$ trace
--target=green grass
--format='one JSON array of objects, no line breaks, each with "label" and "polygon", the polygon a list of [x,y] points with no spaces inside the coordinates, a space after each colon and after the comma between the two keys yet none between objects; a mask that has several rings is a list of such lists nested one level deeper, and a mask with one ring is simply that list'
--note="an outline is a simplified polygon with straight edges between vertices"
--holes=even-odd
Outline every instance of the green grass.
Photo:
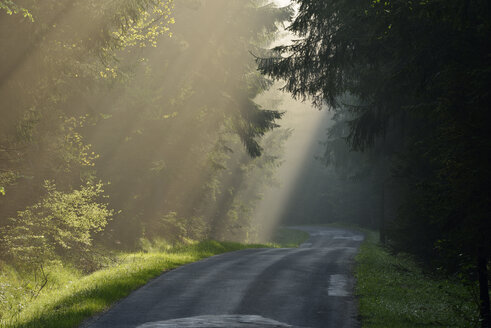
[{"label": "green grass", "polygon": [[464,287],[460,282],[443,279],[439,279],[426,275],[410,257],[402,255],[394,256],[381,247],[377,245],[378,237],[376,233],[365,230],[366,240],[361,246],[357,259],[356,276],[357,281],[356,292],[359,298],[359,308],[363,328],[404,328],[431,327],[476,327],[478,316],[476,305],[472,300],[471,289]]},{"label": "green grass", "polygon": [[36,290],[34,278],[22,277],[11,268],[4,264],[0,278],[0,307],[2,311],[0,322],[1,327],[34,327],[39,328],[76,327],[84,320],[106,309],[115,302],[163,272],[217,254],[248,248],[268,247],[260,244],[248,245],[230,242],[205,241],[184,246],[172,247],[165,245],[153,245],[154,249],[149,252],[134,253],[121,255],[119,263],[85,276],[79,271],[59,263],[45,269],[49,282],[37,297],[33,298],[34,293],[29,293],[29,289]]},{"label": "green grass", "polygon": [[442,327],[471,328],[479,326],[477,306],[474,300],[478,291],[464,285],[457,280],[439,278],[425,274],[417,263],[406,254],[394,255],[378,244],[379,238],[378,233],[355,225],[338,222],[326,224],[317,224],[323,226],[349,229],[363,233],[366,237],[356,258],[357,263],[355,273],[357,282],[356,291],[359,301],[359,311],[363,328],[395,328]]},{"label": "green grass", "polygon": [[243,244],[231,242],[204,241],[190,244],[173,246],[163,241],[150,242],[146,240],[142,241],[142,252],[120,254],[115,262],[105,268],[85,276],[81,271],[58,262],[44,268],[49,281],[44,288],[38,293],[41,284],[39,274],[21,274],[7,264],[2,264],[0,270],[0,327],[23,327],[48,328],[76,327],[86,319],[103,311],[115,302],[125,297],[132,291],[164,272],[195,261],[217,254],[249,248],[278,247],[296,247],[307,238],[309,234],[299,231],[280,228],[269,244]]}]

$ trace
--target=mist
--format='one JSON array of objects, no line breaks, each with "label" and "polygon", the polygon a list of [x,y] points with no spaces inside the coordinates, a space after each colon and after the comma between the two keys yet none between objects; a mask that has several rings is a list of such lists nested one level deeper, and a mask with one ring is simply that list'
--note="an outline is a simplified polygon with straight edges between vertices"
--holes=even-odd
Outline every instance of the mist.
[{"label": "mist", "polygon": [[[289,92],[280,91],[287,81],[280,79],[270,79],[258,71],[257,60],[269,56],[275,46],[292,43],[295,37],[285,30],[299,8],[286,1],[224,1],[186,0],[174,2],[161,0],[157,2],[94,2],[92,9],[77,1],[32,3],[28,1],[15,11],[29,14],[2,15],[0,40],[11,50],[2,53],[0,92],[2,121],[0,127],[0,183],[2,190],[0,224],[12,243],[17,244],[19,231],[32,230],[27,244],[50,235],[38,248],[54,247],[51,256],[66,256],[66,249],[86,250],[94,245],[115,249],[138,249],[143,241],[161,239],[171,243],[208,239],[246,241],[267,241],[279,225],[341,221],[375,225],[380,201],[371,193],[375,182],[369,179],[352,179],[361,169],[355,159],[361,154],[351,152],[349,145],[339,146],[347,157],[332,161],[333,142],[347,137],[345,131],[333,138],[332,131],[345,123],[327,103],[318,106],[307,97],[293,97]],[[74,222],[44,222],[46,216],[55,215],[49,204],[64,207],[75,216]],[[86,229],[64,241],[53,231],[75,230],[83,222]],[[93,217],[74,211],[71,207],[92,207]],[[33,216],[36,228],[29,228]],[[72,198],[76,199],[72,205],[65,203]]]},{"label": "mist", "polygon": [[[321,111],[313,107],[307,102],[303,102],[292,99],[289,94],[277,91],[276,96],[281,102],[280,109],[286,113],[281,121],[281,128],[291,130],[291,135],[285,143],[281,165],[277,170],[275,175],[276,183],[273,187],[266,189],[255,211],[255,217],[261,224],[263,229],[261,239],[267,241],[272,232],[280,225],[309,223],[314,222],[327,222],[329,218],[323,217],[326,213],[318,212],[317,217],[311,217],[312,211],[305,211],[308,207],[317,212],[323,201],[316,193],[325,188],[327,167],[317,158],[323,155],[324,149],[322,142],[326,136],[326,132],[332,115],[327,110]],[[263,95],[261,100],[270,98],[276,95],[272,90]]]},{"label": "mist", "polygon": [[[67,256],[66,249],[85,251],[93,244],[111,248],[137,249],[143,239],[163,239],[172,243],[212,238],[245,241],[257,240],[261,225],[252,215],[264,189],[273,183],[275,172],[280,165],[283,144],[288,138],[288,131],[275,128],[280,124],[283,109],[262,107],[253,100],[270,87],[270,82],[258,73],[253,54],[262,55],[278,34],[280,25],[291,17],[292,11],[264,1],[189,1],[130,2],[94,2],[90,8],[85,2],[71,1],[26,2],[11,8],[13,14],[2,13],[0,39],[9,52],[2,52],[0,91],[1,106],[0,141],[1,224],[12,242],[20,229],[30,229],[27,245],[43,235],[47,238],[39,248],[54,247],[50,256]],[[85,196],[74,201],[74,206],[93,208],[94,217],[73,213],[76,222],[43,224],[45,216],[52,212],[49,206],[68,206],[65,199],[81,194]],[[54,230],[73,229],[85,221],[84,242],[71,235],[63,242]],[[22,213],[36,217],[30,222]],[[32,223],[37,228],[25,228]]]},{"label": "mist", "polygon": [[[151,263],[150,253],[159,253],[168,265],[169,249],[183,256],[164,270],[222,252],[249,247],[250,243],[265,242],[251,247],[285,246],[274,239],[284,226],[311,225],[305,231],[340,229],[337,233],[353,236],[349,228],[365,230],[370,247],[360,249],[399,262],[398,253],[415,261],[411,267],[474,289],[480,315],[473,323],[490,326],[489,273],[491,254],[490,166],[490,7],[487,1],[432,0],[417,2],[405,1],[213,0],[0,0],[0,324],[22,312],[23,307],[48,289],[68,286],[72,281],[140,256]],[[147,269],[158,275],[165,267]]]},{"label": "mist", "polygon": [[[332,123],[333,111],[311,105],[310,99],[294,100],[289,93],[280,91],[285,81],[274,82],[258,72],[256,59],[267,56],[275,46],[292,42],[293,36],[285,30],[298,7],[288,7],[289,2],[184,0],[176,2],[162,0],[154,4],[145,2],[95,3],[91,10],[81,2],[28,2],[17,10],[28,12],[25,17],[19,14],[1,16],[2,31],[0,38],[11,50],[2,54],[0,95],[2,120],[0,129],[1,161],[0,183],[4,194],[0,199],[1,213],[0,223],[14,240],[18,229],[24,229],[28,223],[20,212],[33,214],[40,224],[51,209],[42,204],[64,202],[63,197],[74,197],[79,193],[89,193],[77,206],[90,206],[101,215],[90,218],[77,214],[78,219],[90,221],[98,217],[98,223],[87,228],[88,243],[68,246],[72,249],[98,244],[108,248],[137,249],[143,240],[162,239],[172,243],[206,239],[249,241],[267,240],[278,225],[323,222],[346,218],[334,214],[340,188],[333,190],[337,176],[323,159],[328,130]],[[39,225],[31,235],[32,241],[48,232]],[[60,237],[49,231],[53,244]],[[55,224],[52,229],[68,229]],[[62,242],[54,248],[66,248]]]}]

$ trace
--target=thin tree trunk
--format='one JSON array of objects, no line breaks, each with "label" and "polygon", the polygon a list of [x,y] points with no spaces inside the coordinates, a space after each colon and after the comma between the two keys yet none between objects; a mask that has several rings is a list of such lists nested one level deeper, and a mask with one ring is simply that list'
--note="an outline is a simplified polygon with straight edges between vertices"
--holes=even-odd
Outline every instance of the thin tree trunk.
[{"label": "thin tree trunk", "polygon": [[488,280],[488,269],[487,271],[488,258],[487,254],[481,246],[478,251],[478,275],[480,295],[480,308],[481,328],[491,328],[490,303],[489,291]]}]

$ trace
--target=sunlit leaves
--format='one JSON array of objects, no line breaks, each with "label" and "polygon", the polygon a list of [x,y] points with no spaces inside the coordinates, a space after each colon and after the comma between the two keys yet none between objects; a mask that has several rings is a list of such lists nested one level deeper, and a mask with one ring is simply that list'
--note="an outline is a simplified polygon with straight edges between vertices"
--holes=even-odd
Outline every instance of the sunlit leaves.
[{"label": "sunlit leaves", "polygon": [[82,257],[84,252],[92,245],[93,235],[104,228],[109,218],[114,214],[113,210],[108,209],[106,204],[96,202],[104,191],[101,183],[88,183],[76,190],[65,192],[58,190],[53,182],[45,181],[44,187],[46,194],[40,201],[22,211],[19,211],[16,217],[10,219],[10,225],[2,228],[2,245],[11,257],[21,265],[29,266],[35,264],[42,264],[49,260],[65,256],[71,260]]},{"label": "sunlit leaves", "polygon": [[106,67],[105,69],[100,71],[99,74],[101,78],[106,79],[110,78],[114,79],[118,77],[118,75],[117,68],[113,67]]},{"label": "sunlit leaves", "polygon": [[174,19],[171,15],[173,6],[173,0],[159,0],[154,3],[147,9],[139,8],[139,15],[134,18],[129,18],[128,22],[126,26],[117,31],[113,32],[113,36],[120,41],[120,47],[124,49],[128,47],[145,47],[149,46],[156,47],[158,38],[165,34],[171,36],[170,25],[174,24]]},{"label": "sunlit leaves", "polygon": [[30,22],[34,22],[34,19],[31,13],[28,9],[21,7],[11,0],[0,0],[0,10],[4,10],[7,15],[20,14]]},{"label": "sunlit leaves", "polygon": [[94,161],[100,156],[91,151],[91,145],[84,142],[84,137],[76,129],[82,127],[86,121],[87,116],[83,116],[78,118],[72,117],[65,119],[61,129],[64,131],[64,138],[60,140],[61,155],[65,164],[64,167],[67,172],[69,172],[72,166],[76,165],[92,167],[95,166]]}]

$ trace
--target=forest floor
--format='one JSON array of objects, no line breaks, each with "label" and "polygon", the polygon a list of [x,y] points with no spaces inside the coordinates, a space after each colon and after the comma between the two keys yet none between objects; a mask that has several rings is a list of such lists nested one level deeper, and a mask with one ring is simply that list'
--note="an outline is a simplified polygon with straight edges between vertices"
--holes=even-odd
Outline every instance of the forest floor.
[{"label": "forest floor", "polygon": [[141,252],[118,254],[113,263],[104,268],[89,274],[85,274],[69,265],[58,262],[44,268],[44,273],[47,278],[45,286],[40,274],[18,272],[12,267],[3,263],[0,268],[0,327],[29,327],[42,328],[75,327],[88,318],[107,309],[110,305],[125,297],[132,291],[165,272],[186,264],[197,261],[218,254],[249,248],[280,247],[296,247],[309,235],[303,232],[294,232],[281,229],[274,237],[272,243],[264,244],[244,244],[229,242],[206,241],[174,246],[170,246],[165,243],[147,243]]},{"label": "forest floor", "polygon": [[475,288],[470,287],[455,279],[446,278],[425,272],[414,260],[405,254],[394,255],[378,244],[378,234],[372,231],[363,230],[366,237],[356,258],[357,265],[355,274],[357,281],[356,292],[359,298],[359,311],[363,328],[388,328],[446,327],[465,328],[478,327],[478,307],[474,300],[477,295]]}]

